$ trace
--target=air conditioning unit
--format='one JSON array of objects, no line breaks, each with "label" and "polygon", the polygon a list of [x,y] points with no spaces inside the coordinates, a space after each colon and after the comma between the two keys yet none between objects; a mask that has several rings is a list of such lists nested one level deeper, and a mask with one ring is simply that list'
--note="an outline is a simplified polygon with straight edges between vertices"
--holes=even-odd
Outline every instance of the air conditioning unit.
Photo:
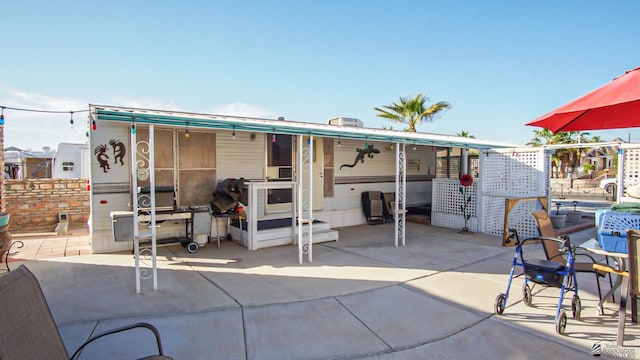
[{"label": "air conditioning unit", "polygon": [[355,118],[341,117],[335,117],[337,118],[332,118],[328,120],[328,124],[331,125],[347,126],[356,127],[360,127],[360,128],[364,127],[364,126],[363,122],[359,119]]}]

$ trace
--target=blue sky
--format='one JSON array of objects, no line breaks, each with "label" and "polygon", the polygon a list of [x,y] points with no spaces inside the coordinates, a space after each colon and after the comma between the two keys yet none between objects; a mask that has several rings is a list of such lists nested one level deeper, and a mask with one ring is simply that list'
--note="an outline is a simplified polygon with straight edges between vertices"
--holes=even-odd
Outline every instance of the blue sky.
[{"label": "blue sky", "polygon": [[[20,1],[4,1],[0,9],[0,106],[66,111],[87,109],[89,103],[273,118],[282,116],[290,120],[322,123],[334,116],[356,117],[372,128],[393,125],[377,117],[374,109],[409,95],[424,93],[433,101],[450,101],[452,108],[432,122],[419,126],[417,131],[450,134],[466,131],[479,138],[522,144],[532,139],[534,129],[523,124],[612,80],[627,70],[640,66],[640,20],[640,1],[544,1],[449,1],[309,0],[275,1]],[[43,114],[5,110],[5,146],[39,149],[46,145],[56,149],[58,142],[85,142],[86,113],[74,114],[75,126],[69,126],[69,114]],[[640,142],[640,129],[629,129],[611,132],[591,131],[607,140],[618,136]]]}]

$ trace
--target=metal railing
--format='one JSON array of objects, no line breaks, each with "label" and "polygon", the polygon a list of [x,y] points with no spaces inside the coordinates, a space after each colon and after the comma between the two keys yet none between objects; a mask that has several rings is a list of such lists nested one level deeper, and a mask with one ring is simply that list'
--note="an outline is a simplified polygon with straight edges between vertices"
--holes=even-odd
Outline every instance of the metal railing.
[{"label": "metal railing", "polygon": [[576,184],[572,187],[567,186],[563,184],[557,185],[559,186],[551,188],[551,197],[555,199],[578,198],[592,199],[611,200],[613,195],[600,188],[599,186],[587,186]]}]

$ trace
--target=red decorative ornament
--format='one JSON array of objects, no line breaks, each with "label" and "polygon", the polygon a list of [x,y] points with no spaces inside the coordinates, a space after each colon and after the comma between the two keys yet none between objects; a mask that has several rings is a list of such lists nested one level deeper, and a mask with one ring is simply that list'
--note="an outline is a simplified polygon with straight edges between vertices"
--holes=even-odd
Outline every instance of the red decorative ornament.
[{"label": "red decorative ornament", "polygon": [[465,187],[471,186],[473,183],[473,179],[471,175],[467,174],[463,174],[460,178],[460,184]]},{"label": "red decorative ornament", "polygon": [[472,233],[467,226],[468,222],[472,215],[472,213],[468,211],[468,207],[472,201],[472,195],[467,193],[468,187],[473,184],[473,179],[471,175],[467,174],[463,174],[460,178],[460,185],[459,190],[461,194],[464,202],[460,205],[460,209],[463,215],[464,221],[464,226],[460,233],[468,234]]}]

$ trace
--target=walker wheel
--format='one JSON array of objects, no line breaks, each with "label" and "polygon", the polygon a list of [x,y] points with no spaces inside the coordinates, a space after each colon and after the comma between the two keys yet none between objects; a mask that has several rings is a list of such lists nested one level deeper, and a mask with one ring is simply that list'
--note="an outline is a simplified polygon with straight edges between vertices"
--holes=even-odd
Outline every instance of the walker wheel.
[{"label": "walker wheel", "polygon": [[505,307],[504,303],[505,301],[505,297],[506,297],[504,293],[500,293],[496,298],[494,306],[494,310],[496,314],[500,315],[503,314]]},{"label": "walker wheel", "polygon": [[556,320],[555,324],[556,328],[556,332],[561,335],[563,335],[564,334],[567,323],[567,317],[566,313],[563,309]]},{"label": "walker wheel", "polygon": [[194,253],[198,251],[199,247],[199,245],[195,242],[188,242],[186,246],[186,250],[190,253]]},{"label": "walker wheel", "polygon": [[572,299],[571,307],[573,316],[574,319],[579,320],[580,320],[581,308],[581,303],[580,299],[578,295],[574,295]]},{"label": "walker wheel", "polygon": [[532,293],[531,288],[527,285],[529,284],[523,284],[523,289],[522,287],[523,295],[523,302],[524,302],[526,306],[532,306]]}]

